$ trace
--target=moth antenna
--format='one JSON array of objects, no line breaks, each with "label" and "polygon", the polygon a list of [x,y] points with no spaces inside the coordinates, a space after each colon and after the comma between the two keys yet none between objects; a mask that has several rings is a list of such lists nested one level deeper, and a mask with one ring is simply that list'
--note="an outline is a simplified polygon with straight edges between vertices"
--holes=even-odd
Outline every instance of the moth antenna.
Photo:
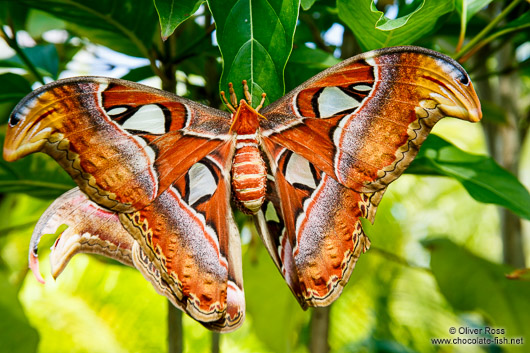
[{"label": "moth antenna", "polygon": [[266,98],[266,93],[262,93],[261,97],[262,97],[259,105],[255,108],[256,112],[260,112],[258,111],[262,108]]},{"label": "moth antenna", "polygon": [[221,91],[220,93],[225,104],[232,113],[235,113],[236,111],[234,107],[229,103],[227,99],[224,91]]},{"label": "moth antenna", "polygon": [[233,88],[233,84],[231,82],[229,83],[228,84],[229,88],[230,100],[233,106],[236,107],[238,106],[237,101],[237,97]]},{"label": "moth antenna", "polygon": [[242,82],[244,91],[244,94],[246,99],[250,106],[252,103],[252,96],[249,91],[249,86],[248,88],[247,80],[243,80]]}]

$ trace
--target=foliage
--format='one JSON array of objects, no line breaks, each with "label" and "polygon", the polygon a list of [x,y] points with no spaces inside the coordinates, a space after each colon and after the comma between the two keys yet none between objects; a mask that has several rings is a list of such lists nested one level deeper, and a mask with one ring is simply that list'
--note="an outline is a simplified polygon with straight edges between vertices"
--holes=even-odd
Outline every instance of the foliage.
[{"label": "foliage", "polygon": [[[1,32],[0,121],[5,124],[12,108],[31,88],[58,78],[95,72],[155,84],[211,106],[220,107],[219,89],[226,90],[228,82],[249,81],[255,105],[262,92],[267,92],[268,104],[321,70],[361,51],[395,45],[419,44],[460,59],[476,84],[484,110],[484,129],[464,123],[442,122],[430,137],[407,174],[388,188],[373,226],[365,224],[373,249],[362,256],[341,298],[331,307],[328,344],[334,352],[367,351],[409,352],[414,351],[524,351],[523,346],[435,346],[430,339],[449,337],[448,327],[503,327],[507,337],[523,336],[529,341],[528,304],[528,282],[503,277],[514,269],[501,263],[500,217],[490,203],[504,207],[525,219],[530,219],[530,194],[517,176],[517,169],[507,170],[485,153],[508,147],[494,146],[489,136],[497,130],[515,129],[522,145],[528,146],[530,75],[528,68],[529,5],[523,1],[451,0],[377,1],[317,0],[211,0],[205,1],[147,0],[1,0],[0,9]],[[0,224],[0,283],[2,287],[0,347],[14,352],[109,351],[157,352],[166,349],[166,302],[136,271],[89,256],[77,256],[55,284],[43,268],[48,283],[43,287],[27,274],[26,248],[34,224],[49,202],[74,185],[61,168],[47,157],[35,154],[15,163],[0,162],[0,210],[5,215]],[[301,311],[246,220],[242,222],[247,321],[239,331],[221,336],[221,351],[302,352],[312,350],[311,313]],[[188,318],[184,318],[185,351],[210,351],[210,333]],[[513,93],[513,107],[497,98],[508,80]],[[521,150],[517,162],[524,173],[530,152]],[[234,84],[238,97],[242,96],[241,86]]]}]

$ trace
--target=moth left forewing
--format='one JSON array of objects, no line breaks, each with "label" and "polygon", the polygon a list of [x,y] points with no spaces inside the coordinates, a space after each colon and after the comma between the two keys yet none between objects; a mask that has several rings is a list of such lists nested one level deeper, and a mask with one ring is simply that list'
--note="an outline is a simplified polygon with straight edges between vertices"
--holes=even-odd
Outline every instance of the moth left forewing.
[{"label": "moth left forewing", "polygon": [[148,206],[134,213],[120,215],[123,224],[138,242],[142,251],[160,272],[160,276],[169,286],[186,312],[195,319],[219,330],[226,331],[234,329],[241,324],[244,316],[244,297],[242,283],[239,235],[231,214],[229,192],[228,167],[233,151],[233,143],[227,143],[220,149],[215,151],[192,166],[184,177],[177,181]]},{"label": "moth left forewing", "polygon": [[416,155],[419,148],[436,122],[447,115],[470,121],[480,121],[480,104],[468,76],[458,63],[442,54],[416,47],[396,47],[369,52],[349,59],[317,75],[262,111],[267,120],[260,122],[263,139],[272,141],[297,153],[343,185],[363,193],[372,193],[383,189],[391,182],[400,176]]},{"label": "moth left forewing", "polygon": [[278,217],[279,221],[273,220],[267,213],[268,204],[264,205],[261,213],[256,216],[256,223],[260,234],[265,240],[268,249],[291,289],[303,306],[327,306],[338,297],[348,280],[358,258],[369,246],[369,241],[361,227],[360,218],[369,216],[369,208],[375,209],[376,205],[370,204],[369,196],[347,188],[316,168],[303,157],[291,151],[266,141],[264,147],[271,162],[274,175],[275,190],[280,200],[280,210],[275,206],[276,213],[271,217]]},{"label": "moth left forewing", "polygon": [[230,138],[229,129],[230,123],[229,114],[150,87],[122,80],[97,77],[79,77],[53,82],[34,91],[19,103],[10,117],[4,149],[4,158],[11,161],[37,151],[42,151],[52,156],[67,171],[82,190],[94,201],[107,208],[120,212],[130,212],[141,208],[150,203],[174,181],[184,174],[195,163]]}]

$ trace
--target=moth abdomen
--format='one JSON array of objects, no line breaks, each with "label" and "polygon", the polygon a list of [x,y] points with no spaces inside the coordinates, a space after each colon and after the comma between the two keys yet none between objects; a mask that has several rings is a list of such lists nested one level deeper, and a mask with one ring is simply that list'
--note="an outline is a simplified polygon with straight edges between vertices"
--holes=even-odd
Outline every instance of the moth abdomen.
[{"label": "moth abdomen", "polygon": [[234,196],[238,204],[244,207],[243,212],[248,210],[253,214],[257,213],[263,203],[265,196],[266,188],[267,170],[259,149],[255,137],[250,139],[240,139],[238,135],[238,141],[232,167],[232,188]]}]

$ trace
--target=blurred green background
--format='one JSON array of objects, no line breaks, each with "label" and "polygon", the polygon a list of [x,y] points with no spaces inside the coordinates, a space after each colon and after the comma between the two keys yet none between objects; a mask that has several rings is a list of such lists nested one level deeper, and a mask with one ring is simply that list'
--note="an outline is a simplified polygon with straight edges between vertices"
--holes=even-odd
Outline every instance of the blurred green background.
[{"label": "blurred green background", "polygon": [[[82,75],[100,75],[125,78],[165,89],[214,107],[221,107],[218,91],[235,78],[253,73],[253,95],[258,96],[265,89],[271,102],[316,73],[359,52],[388,46],[414,44],[438,50],[460,60],[470,74],[483,106],[484,121],[477,125],[446,118],[435,127],[431,136],[408,172],[390,186],[382,201],[373,226],[366,222],[364,228],[373,245],[360,259],[341,297],[328,309],[302,311],[259,241],[249,218],[237,215],[242,237],[247,320],[240,330],[218,337],[185,315],[183,319],[184,352],[526,352],[530,345],[480,345],[434,344],[432,338],[471,338],[477,335],[449,334],[450,327],[505,328],[505,335],[478,335],[486,338],[499,337],[530,339],[530,274],[524,270],[530,254],[530,145],[528,137],[530,107],[530,11],[526,1],[450,0],[346,1],[311,0],[293,1],[281,0],[261,1],[82,0],[0,1],[0,116],[3,136],[10,109],[32,89],[58,78]],[[137,271],[96,256],[77,255],[55,282],[49,273],[47,250],[53,243],[55,236],[42,237],[40,257],[45,286],[38,283],[27,269],[28,244],[34,225],[52,200],[75,185],[56,163],[45,155],[33,155],[14,163],[0,163],[0,352],[168,352],[167,303]],[[245,50],[248,41],[263,44],[260,50]]]}]

